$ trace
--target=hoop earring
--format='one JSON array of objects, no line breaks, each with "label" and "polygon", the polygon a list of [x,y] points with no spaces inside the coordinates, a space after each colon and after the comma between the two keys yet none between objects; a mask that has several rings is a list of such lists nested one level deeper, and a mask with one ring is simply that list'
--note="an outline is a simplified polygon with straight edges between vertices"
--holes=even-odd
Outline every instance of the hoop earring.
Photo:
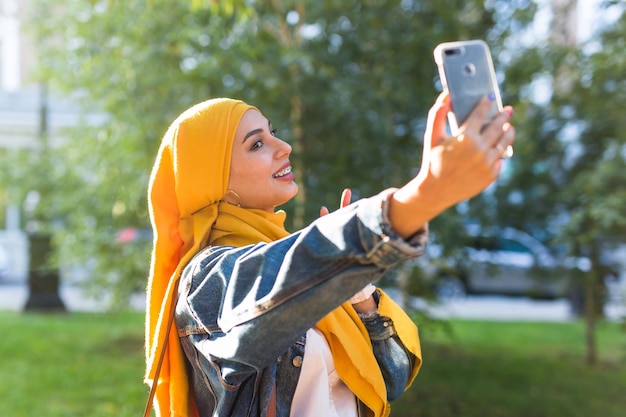
[{"label": "hoop earring", "polygon": [[[238,193],[228,188],[224,196],[220,201],[234,205],[238,207],[241,207],[241,198]],[[229,194],[233,195],[237,200],[237,201],[238,202],[234,203],[232,201],[228,201],[226,198]]]}]

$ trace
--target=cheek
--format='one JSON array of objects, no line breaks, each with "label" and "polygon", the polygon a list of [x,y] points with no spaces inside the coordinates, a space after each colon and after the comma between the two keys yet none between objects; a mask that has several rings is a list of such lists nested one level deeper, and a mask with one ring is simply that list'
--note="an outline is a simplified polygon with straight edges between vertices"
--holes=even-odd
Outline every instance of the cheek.
[{"label": "cheek", "polygon": [[230,173],[229,171],[228,188],[231,189],[235,190],[237,189],[240,182],[240,174],[236,167],[235,168],[234,163],[231,166]]},{"label": "cheek", "polygon": [[242,160],[233,161],[231,168],[229,182],[229,187],[236,191],[241,189],[241,191],[255,187],[255,182],[258,182],[260,177],[258,170],[253,168],[254,166],[251,161]]}]

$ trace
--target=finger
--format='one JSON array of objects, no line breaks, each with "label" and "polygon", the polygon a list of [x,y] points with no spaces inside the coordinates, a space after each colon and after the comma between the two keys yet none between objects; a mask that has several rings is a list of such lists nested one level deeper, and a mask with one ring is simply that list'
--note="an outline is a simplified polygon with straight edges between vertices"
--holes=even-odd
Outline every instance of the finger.
[{"label": "finger", "polygon": [[499,139],[491,149],[491,152],[496,153],[493,156],[494,159],[506,159],[512,156],[512,146],[515,140],[516,133],[514,128],[510,123],[506,123],[502,129],[503,131],[502,135]]},{"label": "finger", "polygon": [[503,160],[512,158],[514,154],[514,150],[512,146],[510,145],[506,147],[504,152],[501,157]]},{"label": "finger", "polygon": [[495,147],[491,148],[496,151],[496,157],[501,160],[508,159],[512,157],[514,152],[512,146],[505,146],[500,143],[497,143]]},{"label": "finger", "polygon": [[425,153],[427,153],[431,148],[439,143],[439,141],[446,137],[446,129],[447,113],[451,110],[449,96],[448,92],[442,92],[439,96],[435,103],[429,111],[424,140]]},{"label": "finger", "polygon": [[508,123],[504,126],[504,133],[499,143],[503,145],[505,149],[504,155],[509,159],[513,154],[513,150],[512,146],[515,141],[516,137],[516,131],[514,127]]},{"label": "finger", "polygon": [[327,207],[323,206],[320,209],[320,217],[322,217],[330,213]]},{"label": "finger", "polygon": [[487,118],[488,116],[494,101],[495,101],[495,97],[492,92],[490,94],[481,98],[470,113],[464,124],[461,126],[461,130],[468,130],[476,132],[481,132],[483,126],[488,122]]},{"label": "finger", "polygon": [[495,116],[483,129],[482,134],[485,140],[487,146],[495,146],[498,142],[503,133],[507,129],[508,129],[507,125],[510,126],[509,122],[513,114],[513,108],[507,105],[504,110]]},{"label": "finger", "polygon": [[351,189],[347,188],[343,190],[341,198],[340,207],[342,208],[347,206],[350,204],[352,195]]}]

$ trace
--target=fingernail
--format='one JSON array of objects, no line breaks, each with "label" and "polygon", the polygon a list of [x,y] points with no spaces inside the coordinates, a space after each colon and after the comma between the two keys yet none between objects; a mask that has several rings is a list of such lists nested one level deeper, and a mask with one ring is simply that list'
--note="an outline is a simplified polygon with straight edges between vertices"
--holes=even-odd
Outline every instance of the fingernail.
[{"label": "fingernail", "polygon": [[509,115],[510,118],[514,113],[514,111],[512,107],[507,107],[503,110]]},{"label": "fingernail", "polygon": [[489,100],[493,102],[494,100],[495,102],[496,97],[494,92],[490,92],[487,97],[488,97]]}]

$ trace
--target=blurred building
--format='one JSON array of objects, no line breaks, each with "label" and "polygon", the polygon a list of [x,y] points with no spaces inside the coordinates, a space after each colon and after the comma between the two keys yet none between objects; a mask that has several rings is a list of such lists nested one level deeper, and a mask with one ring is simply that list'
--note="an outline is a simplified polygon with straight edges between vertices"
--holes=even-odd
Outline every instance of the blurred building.
[{"label": "blurred building", "polygon": [[[26,148],[35,151],[42,146],[44,135],[48,144],[52,146],[63,141],[65,129],[77,125],[82,117],[76,104],[67,96],[49,90],[48,86],[40,81],[37,73],[39,65],[36,40],[33,38],[32,15],[35,0],[0,0],[0,148],[11,156],[11,152]],[[8,193],[12,191],[0,189],[0,280],[7,279],[24,280],[28,274],[28,240],[23,230],[23,221],[20,217],[29,201],[15,202]],[[86,122],[91,123],[102,123],[103,115],[87,115]]]},{"label": "blurred building", "polygon": [[25,34],[23,22],[28,11],[28,0],[0,0],[0,145],[4,148],[13,148],[29,146],[33,146],[38,133],[39,125],[40,89],[31,75],[36,67],[36,58],[35,49],[31,41]]},{"label": "blurred building", "polygon": [[[42,132],[48,132],[51,143],[60,139],[63,127],[73,125],[78,119],[77,112],[67,103],[49,97],[46,86],[36,79],[37,61],[37,51],[35,43],[30,34],[30,29],[27,25],[33,2],[29,0],[0,0],[0,148],[9,154],[21,148],[36,149],[41,142]],[[0,190],[0,254],[0,280],[25,280],[28,274],[28,239],[22,229],[20,216],[22,203],[11,200],[10,190]]]},{"label": "blurred building", "polygon": [[553,15],[551,30],[551,39],[553,43],[560,45],[576,46],[578,40],[577,29],[577,0],[552,0],[551,4]]},{"label": "blurred building", "polygon": [[[38,85],[28,82],[28,71],[36,66],[34,49],[23,33],[22,21],[28,1],[8,0],[0,0],[0,148],[9,149],[34,145],[38,130]],[[5,223],[0,232],[0,280],[26,280],[28,265],[28,247],[26,235],[20,230],[20,211],[18,205],[7,205],[8,198],[2,198],[0,202],[0,210]],[[8,190],[0,190],[5,195]]]}]

